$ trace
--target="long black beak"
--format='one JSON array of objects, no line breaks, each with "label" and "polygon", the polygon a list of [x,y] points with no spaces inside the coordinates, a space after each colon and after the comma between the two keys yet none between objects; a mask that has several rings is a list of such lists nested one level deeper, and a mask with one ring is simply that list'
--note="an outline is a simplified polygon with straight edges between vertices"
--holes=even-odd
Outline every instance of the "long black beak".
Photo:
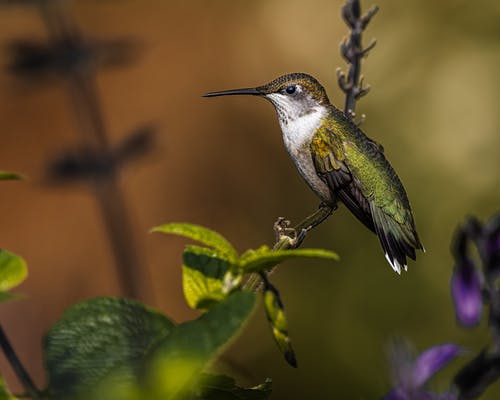
[{"label": "long black beak", "polygon": [[204,94],[203,97],[214,97],[218,96],[235,95],[254,95],[259,96],[264,94],[255,88],[244,88],[242,89],[237,89],[222,91],[216,92],[212,92]]}]

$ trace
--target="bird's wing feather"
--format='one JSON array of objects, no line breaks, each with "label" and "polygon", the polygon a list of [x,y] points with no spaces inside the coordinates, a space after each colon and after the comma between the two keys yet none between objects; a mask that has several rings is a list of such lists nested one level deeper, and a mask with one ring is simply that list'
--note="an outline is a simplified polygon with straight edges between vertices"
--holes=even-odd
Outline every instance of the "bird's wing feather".
[{"label": "bird's wing feather", "polygon": [[345,161],[345,156],[342,143],[336,136],[326,130],[317,134],[311,143],[311,152],[313,156],[313,161],[318,175],[329,187],[334,197],[339,198],[354,215],[371,231],[375,232],[375,228],[371,214],[369,204],[361,191],[357,186],[349,169]]},{"label": "bird's wing feather", "polygon": [[[365,142],[367,153],[373,157],[378,157],[378,161],[384,163],[385,170],[390,176],[385,184],[389,185],[394,182],[402,187],[395,191],[385,191],[383,195],[373,188],[358,170],[355,165],[351,165],[346,156],[344,146],[340,138],[328,129],[322,129],[315,137],[311,143],[314,164],[319,177],[328,185],[333,195],[341,200],[346,206],[364,225],[377,234],[388,261],[397,273],[407,266],[406,257],[415,258],[415,249],[423,249],[416,233],[410,209],[404,191],[397,176],[383,155],[381,147],[375,145],[375,142],[369,140]],[[402,190],[402,195],[398,194]]]}]

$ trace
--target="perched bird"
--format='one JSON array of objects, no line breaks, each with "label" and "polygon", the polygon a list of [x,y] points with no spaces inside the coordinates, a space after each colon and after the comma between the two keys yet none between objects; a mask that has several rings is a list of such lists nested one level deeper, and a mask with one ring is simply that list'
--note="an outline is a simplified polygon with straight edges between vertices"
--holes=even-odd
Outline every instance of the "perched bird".
[{"label": "perched bird", "polygon": [[267,84],[254,88],[239,89],[208,93],[203,96],[210,97],[229,95],[253,95],[262,97],[270,101],[275,108],[287,150],[300,173],[310,187],[324,203],[334,209],[340,200],[365,226],[377,235],[388,262],[397,273],[407,269],[407,257],[416,260],[415,249],[424,250],[417,234],[409,202],[404,188],[398,176],[385,157],[383,147],[368,137],[340,110],[331,104],[324,88],[314,77],[303,73],[292,73],[278,78]]}]

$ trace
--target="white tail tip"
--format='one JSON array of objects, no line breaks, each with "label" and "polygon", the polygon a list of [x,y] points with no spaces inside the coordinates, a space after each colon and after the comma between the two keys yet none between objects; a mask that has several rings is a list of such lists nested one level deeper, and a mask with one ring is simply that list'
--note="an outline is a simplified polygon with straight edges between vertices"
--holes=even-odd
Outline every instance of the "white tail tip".
[{"label": "white tail tip", "polygon": [[[385,253],[385,257],[387,261],[395,272],[401,275],[401,266],[398,261],[394,259],[392,262],[388,254],[389,253]],[[403,267],[404,271],[407,271],[407,264],[404,264]]]}]

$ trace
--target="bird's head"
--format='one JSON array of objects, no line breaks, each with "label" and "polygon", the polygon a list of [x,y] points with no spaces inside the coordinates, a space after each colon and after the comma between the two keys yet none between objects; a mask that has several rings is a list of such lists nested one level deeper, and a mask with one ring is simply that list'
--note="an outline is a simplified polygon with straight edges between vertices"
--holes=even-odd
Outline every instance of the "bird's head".
[{"label": "bird's head", "polygon": [[211,97],[229,95],[251,95],[263,97],[270,101],[274,106],[280,119],[284,121],[294,120],[310,113],[320,107],[325,107],[330,103],[325,90],[319,82],[315,78],[310,75],[302,73],[291,73],[280,77],[264,85],[253,88],[238,89],[207,93],[203,97]]}]

